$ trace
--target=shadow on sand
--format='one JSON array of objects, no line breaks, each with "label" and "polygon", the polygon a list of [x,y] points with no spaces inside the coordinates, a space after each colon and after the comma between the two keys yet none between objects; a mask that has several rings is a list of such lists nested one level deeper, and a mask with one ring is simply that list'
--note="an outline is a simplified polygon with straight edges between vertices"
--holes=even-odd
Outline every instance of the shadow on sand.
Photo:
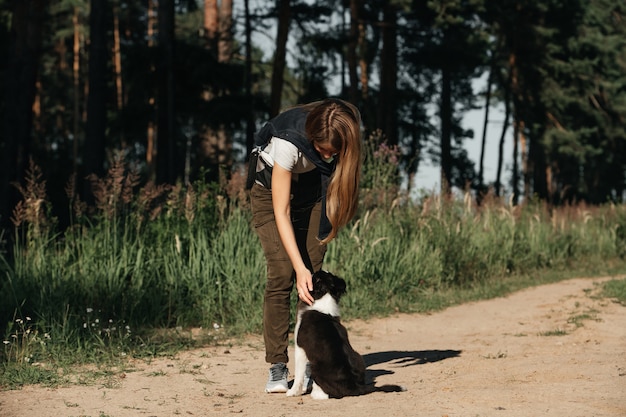
[{"label": "shadow on sand", "polygon": [[[362,355],[367,368],[371,366],[384,363],[388,363],[397,367],[405,367],[436,362],[452,358],[459,357],[462,351],[460,350],[423,350],[421,351],[388,351],[371,353]],[[377,376],[393,374],[393,371],[385,370],[373,370],[367,369],[367,380],[375,380]]]}]

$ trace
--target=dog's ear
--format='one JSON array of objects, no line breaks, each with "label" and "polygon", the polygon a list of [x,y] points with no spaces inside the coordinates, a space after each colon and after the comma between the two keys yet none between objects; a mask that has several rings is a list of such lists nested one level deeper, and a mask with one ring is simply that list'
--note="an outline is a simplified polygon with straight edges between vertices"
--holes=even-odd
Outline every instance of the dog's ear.
[{"label": "dog's ear", "polygon": [[316,271],[312,276],[313,289],[310,293],[314,299],[318,299],[328,292],[329,288],[327,284],[327,276],[325,275],[325,271]]},{"label": "dog's ear", "polygon": [[313,287],[314,289],[322,284],[324,281],[323,271],[317,271],[313,273],[312,278]]},{"label": "dog's ear", "polygon": [[341,278],[333,275],[333,284],[335,292],[338,296],[344,295],[346,292],[346,281]]},{"label": "dog's ear", "polygon": [[339,299],[346,291],[346,282],[341,278],[325,270],[318,270],[313,275],[313,290],[311,293],[315,299],[319,298],[327,293],[331,293],[335,298]]}]

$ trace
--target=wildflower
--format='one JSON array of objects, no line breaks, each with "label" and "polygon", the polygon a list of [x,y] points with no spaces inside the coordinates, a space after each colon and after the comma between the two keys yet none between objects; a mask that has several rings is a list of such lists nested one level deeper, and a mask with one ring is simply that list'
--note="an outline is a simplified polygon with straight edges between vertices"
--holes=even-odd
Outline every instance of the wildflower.
[{"label": "wildflower", "polygon": [[86,329],[87,328],[87,324],[85,321],[83,324],[83,328]]},{"label": "wildflower", "polygon": [[87,309],[86,307],[86,311],[88,314],[93,312],[93,308],[88,307]]},{"label": "wildflower", "polygon": [[26,319],[26,321],[31,321],[32,320],[31,317],[27,316]]},{"label": "wildflower", "polygon": [[220,325],[217,323],[213,323],[213,327],[216,331],[217,330],[220,328]]}]

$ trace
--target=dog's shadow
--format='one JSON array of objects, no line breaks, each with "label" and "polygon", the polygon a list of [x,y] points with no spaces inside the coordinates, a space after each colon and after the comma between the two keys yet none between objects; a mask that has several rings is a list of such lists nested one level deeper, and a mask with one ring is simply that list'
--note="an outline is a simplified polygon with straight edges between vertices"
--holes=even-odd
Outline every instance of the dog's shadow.
[{"label": "dog's shadow", "polygon": [[[436,362],[452,358],[459,357],[462,351],[460,350],[423,350],[421,351],[392,351],[376,352],[362,355],[366,368],[383,363],[389,363],[394,366],[401,367],[405,367]],[[366,369],[366,379],[373,381],[380,375],[385,375],[392,374],[395,372],[388,370],[376,370]]]}]

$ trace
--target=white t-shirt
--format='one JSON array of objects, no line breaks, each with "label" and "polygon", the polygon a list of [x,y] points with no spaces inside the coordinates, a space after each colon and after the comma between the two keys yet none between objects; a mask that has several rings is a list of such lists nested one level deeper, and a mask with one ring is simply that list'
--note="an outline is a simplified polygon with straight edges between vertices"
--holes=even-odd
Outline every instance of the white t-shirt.
[{"label": "white t-shirt", "polygon": [[283,168],[295,174],[310,172],[316,168],[314,164],[304,156],[295,145],[288,141],[277,137],[272,137],[267,146],[259,154],[260,157],[257,166],[257,172],[263,169],[264,165],[273,167],[275,162]]}]

